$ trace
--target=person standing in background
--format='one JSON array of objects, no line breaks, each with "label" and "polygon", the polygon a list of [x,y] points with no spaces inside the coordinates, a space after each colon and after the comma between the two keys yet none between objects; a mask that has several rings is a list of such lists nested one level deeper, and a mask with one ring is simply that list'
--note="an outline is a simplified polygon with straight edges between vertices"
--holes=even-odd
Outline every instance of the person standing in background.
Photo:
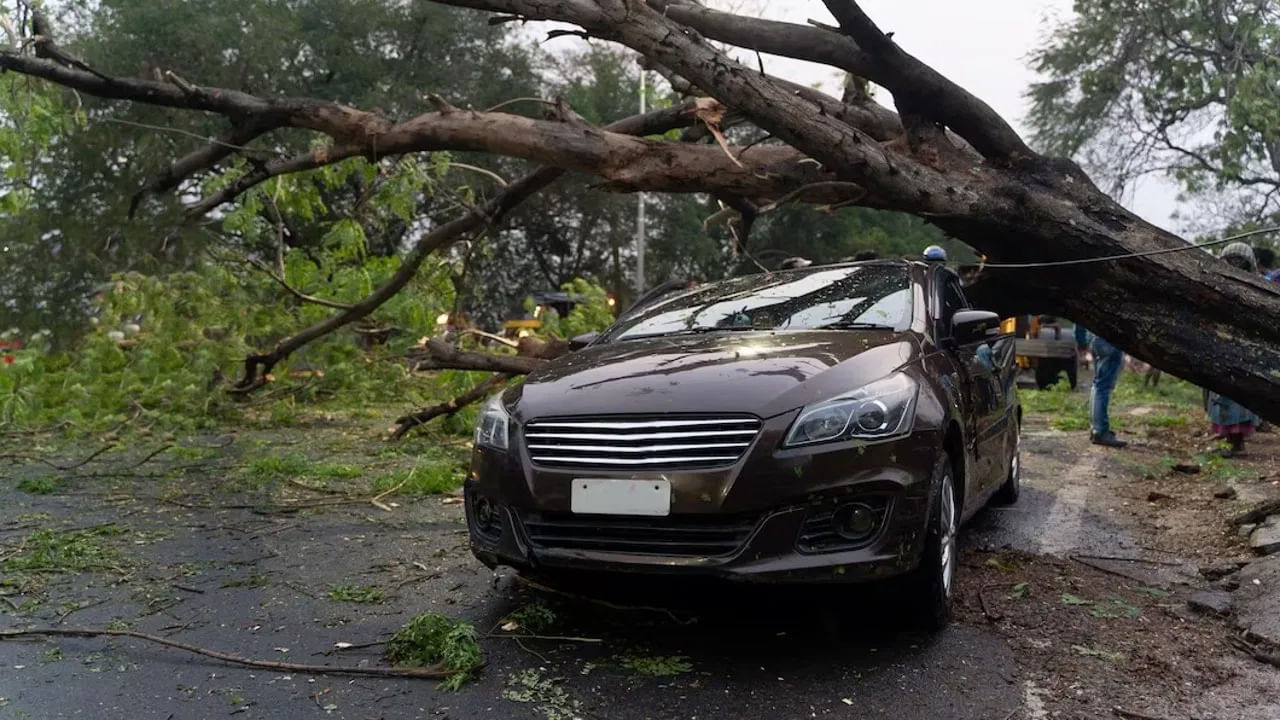
[{"label": "person standing in background", "polygon": [[1280,270],[1276,270],[1275,260],[1276,256],[1275,252],[1271,248],[1259,246],[1252,247],[1252,249],[1259,272],[1267,279],[1276,282],[1280,282]]},{"label": "person standing in background", "polygon": [[[1228,447],[1222,450],[1222,455],[1229,456],[1243,454],[1246,439],[1254,434],[1259,423],[1259,416],[1233,400],[1210,390],[1207,400],[1207,410],[1214,434],[1220,439],[1228,443]],[[1221,259],[1238,268],[1250,273],[1258,273],[1258,268],[1253,249],[1241,242],[1233,242],[1225,247],[1221,254]]]},{"label": "person standing in background", "polygon": [[1124,448],[1128,443],[1117,438],[1110,426],[1109,415],[1109,403],[1112,392],[1124,367],[1124,352],[1099,336],[1094,335],[1091,348],[1095,363],[1095,372],[1091,390],[1090,401],[1091,432],[1090,439],[1093,444],[1115,448]]},{"label": "person standing in background", "polygon": [[1081,325],[1075,322],[1074,329],[1074,334],[1077,351],[1081,364],[1085,369],[1089,369],[1089,332]]}]

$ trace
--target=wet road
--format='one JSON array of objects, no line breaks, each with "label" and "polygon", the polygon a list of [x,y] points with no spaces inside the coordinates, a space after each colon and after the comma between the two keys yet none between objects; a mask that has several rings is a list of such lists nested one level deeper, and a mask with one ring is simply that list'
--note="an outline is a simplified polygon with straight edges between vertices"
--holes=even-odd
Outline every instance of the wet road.
[{"label": "wet road", "polygon": [[[555,634],[597,641],[483,639],[488,662],[478,680],[456,693],[443,692],[430,682],[318,676],[233,667],[130,639],[71,639],[0,643],[0,718],[549,718],[763,718],[853,717],[988,719],[1041,716],[1036,690],[1021,677],[1006,639],[982,624],[958,623],[934,638],[912,633],[896,615],[893,598],[858,593],[649,584],[612,592],[619,604],[675,606],[677,613],[599,608],[529,591],[504,574],[493,576],[469,557],[458,507],[428,503],[411,511],[420,518],[389,521],[362,510],[340,510],[282,521],[239,511],[199,511],[144,502],[132,509],[128,524],[140,531],[168,531],[133,543],[141,569],[125,583],[107,575],[82,575],[43,616],[50,622],[81,602],[64,624],[101,627],[127,620],[133,628],[249,657],[308,663],[377,663],[378,647],[325,655],[337,642],[364,643],[384,638],[418,612],[434,610],[471,620],[483,634],[530,601],[545,604],[556,612]],[[1136,545],[1089,495],[1107,459],[1092,449],[1082,452],[1059,432],[1043,431],[1024,438],[1024,497],[1016,507],[984,510],[962,536],[966,548],[1006,547],[1038,553],[1136,549]],[[27,502],[20,512],[44,511],[84,526],[116,518],[120,508],[87,507],[85,497],[61,496]],[[392,586],[390,602],[378,605],[342,604],[325,598],[328,588],[340,583]]]}]

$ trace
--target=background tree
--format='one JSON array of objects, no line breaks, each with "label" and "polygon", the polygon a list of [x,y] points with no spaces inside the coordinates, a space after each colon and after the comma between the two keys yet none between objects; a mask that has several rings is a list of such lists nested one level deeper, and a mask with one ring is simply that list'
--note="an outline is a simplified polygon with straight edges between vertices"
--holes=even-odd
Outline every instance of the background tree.
[{"label": "background tree", "polygon": [[[201,223],[184,223],[181,202],[202,194],[209,173],[167,179],[170,162],[198,145],[192,140],[227,132],[218,119],[147,106],[103,102],[89,95],[53,94],[23,78],[7,79],[8,122],[38,123],[47,116],[60,124],[55,142],[43,135],[17,136],[3,148],[5,157],[34,155],[39,161],[11,163],[9,182],[25,193],[22,207],[0,207],[0,234],[8,248],[6,267],[23,275],[23,282],[0,282],[0,327],[49,328],[66,344],[83,321],[89,294],[115,271],[161,272],[196,268],[209,259],[202,249],[221,244],[273,258],[278,220],[287,246],[316,251],[342,242],[343,220],[357,220],[368,252],[382,257],[400,251],[406,237],[456,206],[456,194],[493,181],[457,167],[440,181],[453,190],[439,194],[422,192],[399,214],[374,194],[385,187],[394,160],[329,176],[300,176],[286,187],[269,188],[273,203],[257,202],[260,220],[226,228],[217,214]],[[483,108],[514,97],[541,95],[538,51],[506,25],[491,26],[478,14],[430,3],[398,3],[379,0],[249,0],[245,2],[166,0],[108,0],[90,5],[56,4],[53,18],[66,51],[112,73],[153,77],[169,70],[231,89],[284,96],[312,96],[410,116],[431,107],[424,88]],[[240,143],[234,130],[223,139],[231,145],[249,144],[253,162],[307,150],[311,141],[306,135],[281,133]],[[499,169],[502,163],[491,156],[466,160]],[[65,122],[77,108],[83,122]],[[420,177],[412,172],[398,176],[403,183]],[[67,112],[53,119],[57,106]]]},{"label": "background tree", "polygon": [[1192,216],[1183,218],[1190,227],[1213,232],[1232,225],[1273,224],[1280,219],[1280,5],[1272,0],[1077,0],[1074,17],[1049,31],[1047,43],[1034,54],[1033,67],[1047,78],[1032,86],[1030,119],[1036,143],[1048,152],[1079,157],[1095,176],[1105,180],[1111,193],[1123,193],[1145,175],[1158,174],[1173,178],[1196,204]]}]

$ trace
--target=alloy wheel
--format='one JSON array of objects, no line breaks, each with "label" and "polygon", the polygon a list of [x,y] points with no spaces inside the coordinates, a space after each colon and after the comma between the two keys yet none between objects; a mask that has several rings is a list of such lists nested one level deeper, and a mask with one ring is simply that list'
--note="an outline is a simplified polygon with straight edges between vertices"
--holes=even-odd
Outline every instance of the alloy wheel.
[{"label": "alloy wheel", "polygon": [[940,509],[938,515],[941,556],[941,566],[943,590],[946,596],[950,597],[956,557],[956,540],[957,534],[956,509],[953,482],[949,473],[944,475],[941,488]]}]

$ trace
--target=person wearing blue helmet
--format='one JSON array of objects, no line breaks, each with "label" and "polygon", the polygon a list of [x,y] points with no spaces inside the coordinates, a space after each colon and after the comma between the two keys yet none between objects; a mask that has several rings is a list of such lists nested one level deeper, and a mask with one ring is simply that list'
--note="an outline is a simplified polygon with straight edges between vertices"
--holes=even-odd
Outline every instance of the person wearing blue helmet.
[{"label": "person wearing blue helmet", "polygon": [[926,248],[923,253],[924,259],[930,261],[947,261],[947,255],[945,249],[937,245],[931,245]]}]

